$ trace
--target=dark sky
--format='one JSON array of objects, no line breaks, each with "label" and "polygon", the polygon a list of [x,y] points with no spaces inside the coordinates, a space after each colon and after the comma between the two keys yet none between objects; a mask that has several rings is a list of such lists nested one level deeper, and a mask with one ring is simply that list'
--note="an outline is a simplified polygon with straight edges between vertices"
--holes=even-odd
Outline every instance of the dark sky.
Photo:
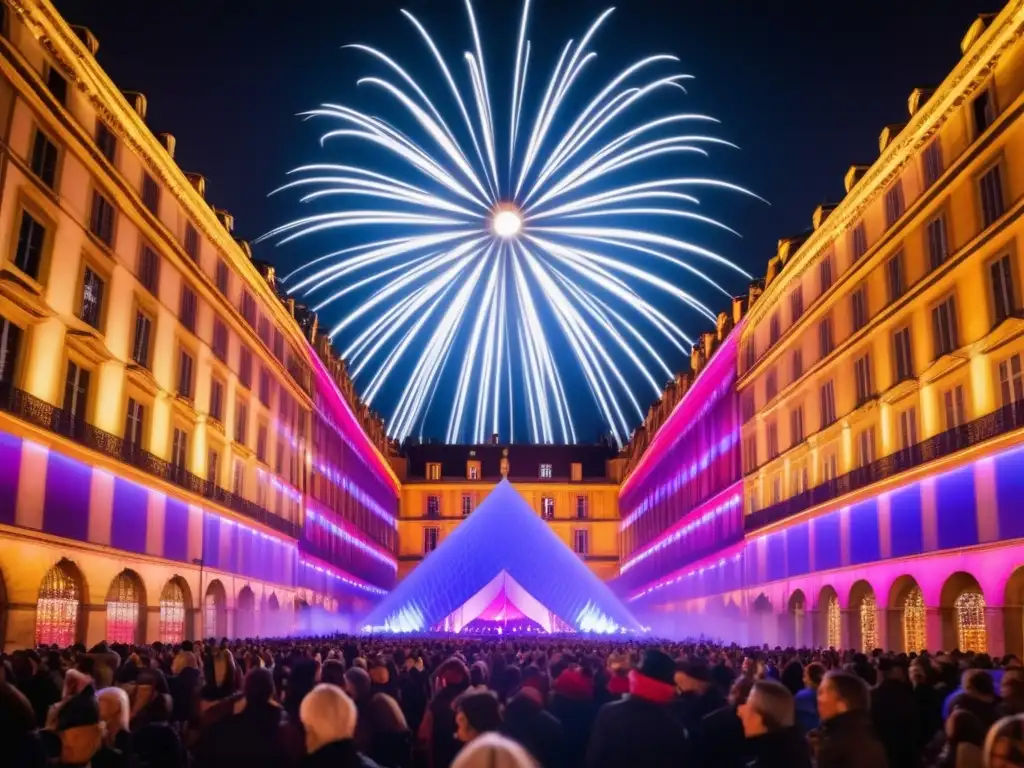
[{"label": "dark sky", "polygon": [[[745,185],[771,202],[770,206],[731,197],[715,201],[714,214],[743,233],[743,240],[728,242],[726,254],[755,275],[761,275],[779,237],[806,230],[816,204],[841,197],[843,173],[851,163],[870,163],[877,155],[877,138],[884,125],[906,120],[906,99],[913,87],[938,84],[959,58],[959,40],[977,13],[999,10],[999,0],[860,0],[844,3],[736,0],[631,0],[621,5],[592,46],[599,54],[598,72],[614,72],[647,53],[673,52],[696,80],[687,85],[686,108],[706,112],[723,120],[716,134],[739,144],[742,151],[716,153],[711,166],[719,177]],[[321,129],[301,122],[295,114],[327,101],[370,107],[354,84],[357,77],[381,70],[355,52],[340,49],[351,41],[377,45],[404,63],[425,83],[434,77],[419,40],[398,11],[407,6],[428,26],[451,63],[471,43],[460,0],[347,0],[287,3],[193,0],[159,3],[130,0],[54,0],[69,23],[87,25],[100,39],[99,61],[122,89],[143,91],[149,99],[149,126],[177,136],[177,159],[183,169],[205,174],[209,199],[234,213],[238,235],[254,238],[300,213],[294,197],[266,197],[295,165],[325,158],[316,151]],[[538,66],[570,37],[578,38],[607,2],[534,0],[531,34]],[[496,102],[508,89],[519,1],[489,0],[476,4]],[[300,247],[282,251],[263,244],[256,253],[286,269],[318,253]],[[742,280],[727,286],[741,293]],[[693,333],[704,329],[692,320]]]}]

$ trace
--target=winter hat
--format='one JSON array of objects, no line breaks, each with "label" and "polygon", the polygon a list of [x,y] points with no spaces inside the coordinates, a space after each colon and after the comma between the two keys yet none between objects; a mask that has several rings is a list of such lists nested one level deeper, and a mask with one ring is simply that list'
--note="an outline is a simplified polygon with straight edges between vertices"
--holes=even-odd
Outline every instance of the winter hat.
[{"label": "winter hat", "polygon": [[57,716],[57,731],[63,731],[73,728],[98,724],[100,720],[99,704],[93,688],[90,684],[78,694],[70,698],[61,706]]},{"label": "winter hat", "polygon": [[644,676],[670,685],[674,685],[674,674],[676,670],[676,665],[668,655],[658,650],[651,649],[645,651],[637,671]]}]

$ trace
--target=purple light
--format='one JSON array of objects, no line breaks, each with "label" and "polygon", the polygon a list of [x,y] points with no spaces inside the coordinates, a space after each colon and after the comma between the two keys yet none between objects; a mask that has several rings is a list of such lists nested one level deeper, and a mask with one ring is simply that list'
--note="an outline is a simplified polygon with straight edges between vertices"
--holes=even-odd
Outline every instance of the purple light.
[{"label": "purple light", "polygon": [[363,539],[328,519],[326,515],[317,512],[307,506],[306,511],[307,519],[325,529],[335,536],[340,538],[350,543],[358,549],[397,571],[397,562]]},{"label": "purple light", "polygon": [[321,461],[316,463],[318,471],[338,486],[355,498],[357,502],[369,511],[392,527],[397,529],[397,519],[382,506],[366,491],[355,482],[333,466]]},{"label": "purple light", "polygon": [[369,593],[379,595],[387,595],[387,591],[368,584],[343,571],[340,574],[333,569],[325,567],[305,559],[299,561],[307,568],[324,575]]}]

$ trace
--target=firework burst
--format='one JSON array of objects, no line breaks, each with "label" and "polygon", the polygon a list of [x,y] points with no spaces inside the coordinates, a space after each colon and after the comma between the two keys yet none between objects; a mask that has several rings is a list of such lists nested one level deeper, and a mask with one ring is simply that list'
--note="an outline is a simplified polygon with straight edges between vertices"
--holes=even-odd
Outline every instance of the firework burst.
[{"label": "firework burst", "polygon": [[[636,107],[659,92],[683,92],[688,75],[663,72],[679,62],[671,55],[650,55],[626,67],[588,99],[579,99],[581,77],[595,56],[589,45],[613,10],[603,12],[579,41],[566,43],[551,74],[531,87],[530,0],[524,0],[516,42],[509,119],[499,132],[479,31],[471,2],[464,0],[474,48],[463,55],[468,87],[462,86],[425,27],[409,11],[402,11],[425,43],[441,77],[432,84],[454,111],[447,116],[410,72],[379,49],[364,44],[349,46],[376,60],[387,75],[358,81],[392,98],[416,139],[381,117],[343,105],[325,104],[305,115],[335,123],[320,144],[340,139],[375,147],[404,170],[397,174],[353,164],[319,164],[300,167],[281,189],[301,190],[303,202],[345,199],[345,206],[297,219],[264,235],[283,244],[308,235],[346,229],[377,234],[312,260],[285,278],[291,292],[308,297],[315,310],[343,303],[342,318],[328,332],[343,339],[343,354],[368,403],[397,391],[388,420],[389,435],[402,439],[420,430],[432,409],[445,409],[447,442],[483,442],[492,434],[535,442],[577,442],[574,410],[596,406],[611,435],[621,445],[644,414],[632,380],[660,395],[660,383],[674,374],[658,347],[686,354],[693,340],[651,297],[657,294],[713,322],[716,315],[685,286],[697,282],[726,293],[706,270],[718,264],[750,277],[718,253],[658,228],[657,223],[688,219],[695,227],[730,228],[697,210],[700,191],[716,187],[751,195],[741,187],[710,177],[663,175],[671,158],[706,157],[711,146],[732,144],[701,131],[716,120],[703,114],[676,111],[640,121]],[[454,382],[454,395],[437,391],[443,376]],[[514,433],[517,418],[528,434]],[[577,100],[583,108],[567,114]]]}]

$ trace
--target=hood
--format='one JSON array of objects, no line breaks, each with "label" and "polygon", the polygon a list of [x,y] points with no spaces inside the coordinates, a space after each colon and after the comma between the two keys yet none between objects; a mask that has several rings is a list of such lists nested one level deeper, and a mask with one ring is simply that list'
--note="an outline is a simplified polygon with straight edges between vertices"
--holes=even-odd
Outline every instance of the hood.
[{"label": "hood", "polygon": [[554,693],[569,699],[584,700],[592,699],[594,694],[594,683],[593,679],[585,675],[579,669],[571,668],[562,672],[554,682],[553,687]]}]

